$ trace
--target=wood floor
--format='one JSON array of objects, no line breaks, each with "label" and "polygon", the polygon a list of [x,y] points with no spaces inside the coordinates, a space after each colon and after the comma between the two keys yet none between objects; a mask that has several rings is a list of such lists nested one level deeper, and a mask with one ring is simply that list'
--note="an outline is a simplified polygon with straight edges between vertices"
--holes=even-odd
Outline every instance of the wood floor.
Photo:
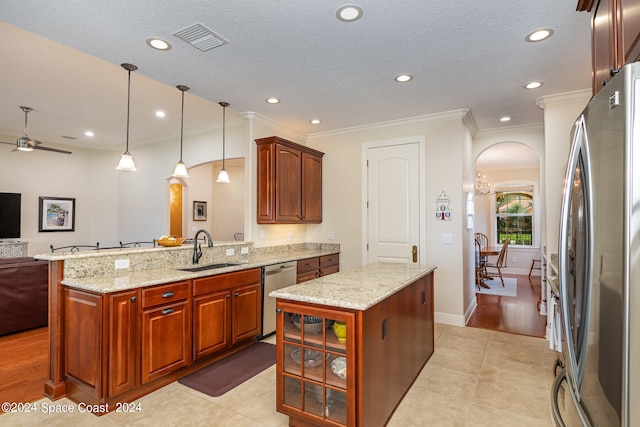
[{"label": "wood floor", "polygon": [[[47,365],[48,349],[48,329],[47,327],[0,337],[0,402],[32,402],[43,398],[44,384],[48,377]],[[540,277],[534,276],[530,279],[526,276],[509,276],[518,278],[517,297],[503,297],[488,295],[477,295],[478,305],[467,326],[488,329],[544,338],[545,333],[546,317],[539,315],[537,305],[540,292]]]},{"label": "wood floor", "polygon": [[512,277],[517,278],[517,297],[511,297],[477,294],[477,308],[469,320],[467,326],[544,338],[546,333],[546,316],[540,316],[538,306],[540,295],[541,277],[532,275],[530,279],[525,275],[506,275],[503,277]]},{"label": "wood floor", "polygon": [[43,398],[44,384],[48,378],[48,327],[28,331],[0,337],[0,402],[13,402],[17,403],[32,402]]}]

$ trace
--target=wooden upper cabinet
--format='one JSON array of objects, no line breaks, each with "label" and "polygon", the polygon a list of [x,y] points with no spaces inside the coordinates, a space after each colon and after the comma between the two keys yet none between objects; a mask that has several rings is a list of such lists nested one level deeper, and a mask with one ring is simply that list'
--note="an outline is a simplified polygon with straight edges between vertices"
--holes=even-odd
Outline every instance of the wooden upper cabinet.
[{"label": "wooden upper cabinet", "polygon": [[611,77],[610,69],[618,70],[626,64],[640,60],[640,0],[579,0],[576,10],[583,11],[592,11],[592,46],[593,78],[593,94],[597,93]]},{"label": "wooden upper cabinet", "polygon": [[640,0],[619,0],[621,5],[620,14],[622,44],[623,48],[622,51],[625,63],[640,61]]},{"label": "wooden upper cabinet", "polygon": [[323,153],[278,137],[273,136],[256,140],[257,146],[258,169],[257,174],[257,223],[262,224],[322,223],[322,161]]}]

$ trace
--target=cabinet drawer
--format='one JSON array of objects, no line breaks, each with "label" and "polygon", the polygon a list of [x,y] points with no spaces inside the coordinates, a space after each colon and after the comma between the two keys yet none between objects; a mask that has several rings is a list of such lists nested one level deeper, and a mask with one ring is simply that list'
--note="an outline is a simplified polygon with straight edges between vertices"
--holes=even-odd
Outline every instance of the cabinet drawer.
[{"label": "cabinet drawer", "polygon": [[320,268],[324,269],[329,267],[336,266],[339,264],[339,254],[330,254],[332,255],[321,256],[319,260],[319,262]]},{"label": "cabinet drawer", "polygon": [[200,278],[194,280],[194,296],[198,296],[230,288],[238,285],[255,284],[261,283],[261,268],[246,270],[236,272],[228,273]]},{"label": "cabinet drawer", "polygon": [[316,257],[315,258],[311,258],[300,260],[297,261],[297,272],[298,274],[307,272],[320,269],[319,268],[319,259],[320,258]]},{"label": "cabinet drawer", "polygon": [[158,305],[165,304],[187,299],[189,295],[189,291],[188,282],[180,282],[143,289],[142,290],[142,308],[146,308]]},{"label": "cabinet drawer", "polygon": [[336,264],[325,268],[322,268],[320,271],[320,276],[324,276],[332,274],[339,272],[339,265]]}]

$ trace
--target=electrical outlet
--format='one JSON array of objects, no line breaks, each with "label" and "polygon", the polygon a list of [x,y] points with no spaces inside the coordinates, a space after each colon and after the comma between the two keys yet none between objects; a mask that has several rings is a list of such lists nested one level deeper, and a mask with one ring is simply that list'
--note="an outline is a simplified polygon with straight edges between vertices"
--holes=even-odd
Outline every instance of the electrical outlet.
[{"label": "electrical outlet", "polygon": [[293,237],[293,233],[291,232],[289,232],[288,235],[288,240],[291,241]]},{"label": "electrical outlet", "polygon": [[517,263],[517,258],[514,256],[512,256],[512,260],[511,258],[512,263]]},{"label": "electrical outlet", "polygon": [[442,234],[442,243],[445,244],[449,244],[449,245],[453,244],[453,238],[452,234]]},{"label": "electrical outlet", "polygon": [[235,249],[233,248],[230,248],[226,249],[226,254],[227,256],[231,256],[235,255]]},{"label": "electrical outlet", "polygon": [[130,260],[128,259],[118,259],[120,260],[115,260],[115,269],[125,269],[130,267]]},{"label": "electrical outlet", "polygon": [[329,231],[327,234],[327,239],[330,240],[334,240],[335,238],[335,233],[333,231]]},{"label": "electrical outlet", "polygon": [[241,246],[241,252],[239,253],[244,254],[248,254],[249,252],[249,248],[247,246],[243,246],[242,248]]}]

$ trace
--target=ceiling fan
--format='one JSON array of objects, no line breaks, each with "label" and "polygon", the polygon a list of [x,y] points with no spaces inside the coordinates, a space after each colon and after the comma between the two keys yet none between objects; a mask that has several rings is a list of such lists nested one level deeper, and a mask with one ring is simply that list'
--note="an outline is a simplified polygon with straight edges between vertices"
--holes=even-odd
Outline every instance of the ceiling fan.
[{"label": "ceiling fan", "polygon": [[16,140],[16,144],[12,143],[0,141],[0,143],[11,145],[15,145],[17,147],[13,151],[33,151],[34,149],[59,153],[66,154],[71,154],[72,152],[64,150],[46,147],[41,146],[41,141],[31,139],[28,135],[28,113],[33,110],[31,107],[21,106],[20,107],[25,114],[24,135]]}]

